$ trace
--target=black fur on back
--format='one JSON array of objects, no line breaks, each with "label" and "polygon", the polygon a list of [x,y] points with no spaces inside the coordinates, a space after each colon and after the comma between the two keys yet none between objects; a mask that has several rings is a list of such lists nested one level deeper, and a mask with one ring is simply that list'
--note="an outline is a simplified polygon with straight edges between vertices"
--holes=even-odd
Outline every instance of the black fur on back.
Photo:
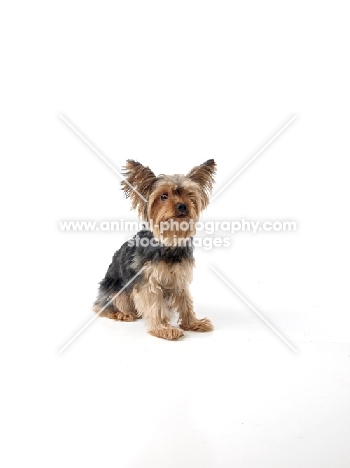
[{"label": "black fur on back", "polygon": [[[111,263],[104,278],[100,283],[99,293],[95,305],[104,305],[110,300],[110,296],[117,293],[133,278],[146,262],[156,263],[160,261],[164,261],[168,263],[180,263],[185,260],[194,261],[193,252],[194,249],[192,239],[188,239],[184,246],[167,246],[156,242],[152,232],[148,230],[141,230],[131,239],[123,244],[119,250],[115,252]],[[129,293],[135,285],[142,279],[142,272],[124,290]],[[140,245],[141,239],[147,239],[147,246]],[[155,247],[150,244],[151,240],[156,243]]]}]

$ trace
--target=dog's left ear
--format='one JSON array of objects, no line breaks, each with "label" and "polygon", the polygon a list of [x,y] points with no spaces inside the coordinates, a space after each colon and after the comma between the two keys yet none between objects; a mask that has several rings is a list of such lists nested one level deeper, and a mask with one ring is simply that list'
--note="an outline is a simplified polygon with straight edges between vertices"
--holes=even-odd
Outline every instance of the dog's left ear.
[{"label": "dog's left ear", "polygon": [[214,182],[214,176],[216,172],[216,164],[214,160],[210,159],[200,165],[193,168],[187,175],[187,177],[200,186],[202,205],[202,209],[206,208],[209,203],[209,196],[211,195],[212,189]]},{"label": "dog's left ear", "polygon": [[140,218],[146,221],[147,219],[147,208],[148,200],[154,184],[157,179],[155,175],[149,167],[145,167],[139,162],[132,160],[128,160],[123,170],[123,174],[125,178],[121,183],[126,198],[130,198],[132,209],[137,209]]}]

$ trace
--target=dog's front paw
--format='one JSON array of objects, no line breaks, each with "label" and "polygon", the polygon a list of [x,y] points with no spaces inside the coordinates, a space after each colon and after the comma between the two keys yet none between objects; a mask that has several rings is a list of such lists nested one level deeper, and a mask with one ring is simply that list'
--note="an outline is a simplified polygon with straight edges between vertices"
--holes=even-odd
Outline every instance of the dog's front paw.
[{"label": "dog's front paw", "polygon": [[205,318],[201,319],[195,319],[188,323],[184,323],[180,324],[180,326],[183,330],[194,331],[204,332],[207,331],[212,331],[214,328],[212,323],[208,318]]},{"label": "dog's front paw", "polygon": [[149,333],[154,336],[165,339],[170,340],[175,340],[182,337],[184,334],[182,330],[178,328],[169,326],[170,327],[158,328],[154,328],[149,330]]}]

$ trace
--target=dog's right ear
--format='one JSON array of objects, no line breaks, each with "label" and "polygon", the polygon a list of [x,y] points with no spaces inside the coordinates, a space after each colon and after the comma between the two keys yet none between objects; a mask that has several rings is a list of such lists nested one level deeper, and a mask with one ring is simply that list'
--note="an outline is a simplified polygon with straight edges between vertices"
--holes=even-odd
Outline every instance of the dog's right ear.
[{"label": "dog's right ear", "polygon": [[121,183],[126,198],[130,198],[132,209],[137,209],[140,218],[147,221],[147,205],[149,197],[152,191],[153,186],[157,178],[150,168],[144,166],[139,162],[129,159],[123,169],[124,180]]},{"label": "dog's right ear", "polygon": [[214,182],[214,176],[216,172],[216,164],[214,160],[210,159],[200,165],[193,168],[187,175],[189,179],[198,184],[199,190],[200,196],[201,194],[202,209],[206,208],[209,203],[209,196],[211,195],[212,189]]}]

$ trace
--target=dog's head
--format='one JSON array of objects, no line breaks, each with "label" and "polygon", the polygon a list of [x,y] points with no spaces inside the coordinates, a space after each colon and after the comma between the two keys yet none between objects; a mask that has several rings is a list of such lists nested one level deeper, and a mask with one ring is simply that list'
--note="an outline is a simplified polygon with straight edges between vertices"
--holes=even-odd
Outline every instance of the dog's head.
[{"label": "dog's head", "polygon": [[137,210],[141,219],[149,223],[155,237],[172,244],[175,238],[187,238],[195,235],[195,224],[199,218],[201,211],[207,207],[212,189],[216,167],[215,160],[211,159],[194,168],[186,175],[163,175],[155,176],[151,169],[133,160],[128,160],[124,170],[124,179],[121,184],[125,194],[131,201],[132,208]]}]

